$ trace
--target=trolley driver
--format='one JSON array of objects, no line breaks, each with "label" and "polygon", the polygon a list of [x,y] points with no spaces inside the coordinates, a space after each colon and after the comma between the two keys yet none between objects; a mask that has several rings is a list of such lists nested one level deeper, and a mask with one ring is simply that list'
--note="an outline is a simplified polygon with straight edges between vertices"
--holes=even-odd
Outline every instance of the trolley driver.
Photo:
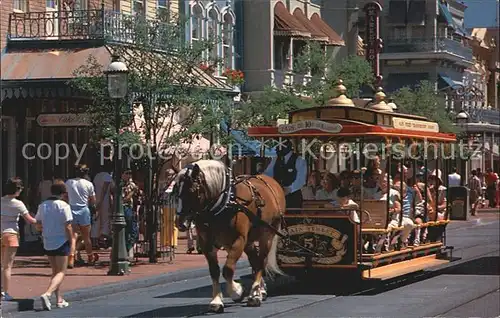
[{"label": "trolley driver", "polygon": [[287,139],[278,145],[276,151],[277,157],[273,158],[271,162],[263,174],[274,178],[284,189],[286,197],[286,208],[302,208],[302,193],[301,189],[306,185],[307,177],[307,163],[305,159],[293,152],[291,141]]}]

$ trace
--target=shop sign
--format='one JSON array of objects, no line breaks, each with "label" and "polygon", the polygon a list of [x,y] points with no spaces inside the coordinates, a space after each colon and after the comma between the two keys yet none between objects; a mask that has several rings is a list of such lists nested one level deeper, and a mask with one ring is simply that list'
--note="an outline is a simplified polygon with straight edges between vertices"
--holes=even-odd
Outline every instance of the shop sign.
[{"label": "shop sign", "polygon": [[365,5],[364,10],[366,13],[366,25],[365,34],[366,48],[365,52],[366,56],[366,59],[370,64],[372,66],[373,72],[376,77],[380,76],[379,55],[381,47],[381,42],[379,38],[379,22],[380,12],[383,10],[378,2],[370,2]]},{"label": "shop sign", "polygon": [[51,114],[39,114],[36,120],[39,126],[44,127],[82,127],[91,125],[90,116],[87,114],[82,113],[78,114],[68,113],[55,113]]}]

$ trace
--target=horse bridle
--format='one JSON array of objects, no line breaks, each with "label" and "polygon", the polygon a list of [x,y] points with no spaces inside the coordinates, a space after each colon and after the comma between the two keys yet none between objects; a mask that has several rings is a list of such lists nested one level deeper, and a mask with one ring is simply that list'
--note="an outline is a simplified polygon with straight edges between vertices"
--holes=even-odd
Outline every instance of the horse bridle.
[{"label": "horse bridle", "polygon": [[[216,216],[223,212],[226,207],[233,198],[234,200],[234,187],[231,168],[227,167],[224,169],[226,170],[225,174],[226,174],[225,182],[223,190],[216,196],[216,199],[210,200],[209,204],[205,208],[200,211],[193,214],[195,217],[203,213],[210,212],[212,216]],[[190,164],[186,166],[186,170],[185,175],[188,175],[189,178],[191,178],[191,174],[195,164]],[[182,186],[178,195],[177,195],[179,199],[184,191],[184,186]],[[177,215],[180,215],[182,211],[177,211]],[[201,187],[201,183],[196,186]],[[190,181],[194,183],[194,179]]]}]

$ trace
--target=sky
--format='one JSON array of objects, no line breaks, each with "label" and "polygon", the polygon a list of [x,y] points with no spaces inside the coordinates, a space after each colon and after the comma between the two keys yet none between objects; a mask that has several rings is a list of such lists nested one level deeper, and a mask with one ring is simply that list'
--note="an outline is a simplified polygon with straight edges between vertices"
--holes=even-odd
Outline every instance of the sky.
[{"label": "sky", "polygon": [[465,17],[464,22],[466,28],[483,27],[497,27],[500,20],[498,17],[499,15],[499,0],[462,0],[468,7],[465,11]]}]

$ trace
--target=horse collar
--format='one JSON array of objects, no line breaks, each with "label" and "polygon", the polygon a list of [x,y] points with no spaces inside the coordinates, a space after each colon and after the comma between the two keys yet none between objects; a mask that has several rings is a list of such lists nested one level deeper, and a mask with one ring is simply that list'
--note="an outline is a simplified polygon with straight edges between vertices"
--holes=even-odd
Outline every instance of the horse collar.
[{"label": "horse collar", "polygon": [[232,177],[232,173],[231,168],[226,168],[226,175],[225,186],[223,192],[219,196],[217,200],[213,206],[209,210],[213,216],[217,216],[223,212],[231,201],[234,201],[234,183]]}]

